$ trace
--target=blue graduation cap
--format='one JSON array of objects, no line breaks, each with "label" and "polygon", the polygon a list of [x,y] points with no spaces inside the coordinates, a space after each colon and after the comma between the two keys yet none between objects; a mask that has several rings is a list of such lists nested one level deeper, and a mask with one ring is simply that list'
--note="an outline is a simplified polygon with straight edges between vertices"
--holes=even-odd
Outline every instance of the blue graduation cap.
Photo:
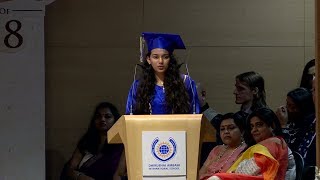
[{"label": "blue graduation cap", "polygon": [[159,48],[167,50],[170,54],[171,53],[175,50],[173,49],[186,49],[184,44],[180,36],[181,35],[173,34],[156,33],[150,32],[143,32],[140,41],[140,50],[141,56],[140,58],[142,61],[143,57],[143,51],[145,42],[146,42],[148,50],[148,52],[150,52],[154,49]]}]

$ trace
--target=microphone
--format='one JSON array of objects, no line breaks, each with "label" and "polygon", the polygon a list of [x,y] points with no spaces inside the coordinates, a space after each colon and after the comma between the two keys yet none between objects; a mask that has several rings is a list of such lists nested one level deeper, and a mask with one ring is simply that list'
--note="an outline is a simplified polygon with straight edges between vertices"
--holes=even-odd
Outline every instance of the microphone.
[{"label": "microphone", "polygon": [[193,102],[192,106],[193,110],[192,108],[193,112],[193,114],[196,114],[196,110],[195,99],[195,95],[192,83],[190,76],[190,75],[187,63],[185,63],[186,70],[189,82],[191,87]]},{"label": "microphone", "polygon": [[131,90],[131,98],[130,111],[130,115],[133,115],[133,93],[137,92],[136,91],[136,87],[135,89],[136,84],[135,86],[136,79],[137,67],[142,65],[136,64],[135,66],[133,80],[133,86]]}]

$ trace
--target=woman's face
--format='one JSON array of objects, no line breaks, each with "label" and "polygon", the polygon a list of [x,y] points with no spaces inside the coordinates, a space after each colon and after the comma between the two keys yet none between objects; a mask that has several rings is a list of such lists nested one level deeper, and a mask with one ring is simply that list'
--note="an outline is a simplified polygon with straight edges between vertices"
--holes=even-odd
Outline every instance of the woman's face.
[{"label": "woman's face", "polygon": [[238,146],[241,142],[241,132],[237,125],[235,124],[233,119],[229,118],[231,119],[226,119],[221,122],[220,127],[220,135],[222,140],[224,144],[231,146],[229,147],[234,147]]},{"label": "woman's face", "polygon": [[309,83],[312,87],[313,81],[313,77],[315,74],[315,66],[313,66],[309,68],[308,71],[309,81]]},{"label": "woman's face", "polygon": [[301,116],[301,114],[298,107],[294,102],[291,97],[287,96],[286,102],[286,106],[288,114],[288,120],[294,122],[296,122],[300,120]]},{"label": "woman's face", "polygon": [[237,79],[236,80],[234,94],[236,99],[235,102],[237,104],[244,104],[251,103],[253,101],[254,97],[254,91],[250,89],[247,85]]},{"label": "woman's face", "polygon": [[315,74],[315,70],[316,72],[315,66],[311,66],[308,70],[308,75],[314,76]]},{"label": "woman's face", "polygon": [[170,55],[168,51],[164,49],[157,48],[152,50],[150,56],[147,57],[147,61],[153,68],[156,73],[158,73],[163,74],[168,68],[169,63],[170,59]]},{"label": "woman's face", "polygon": [[251,134],[253,137],[256,143],[257,143],[271,137],[273,137],[272,128],[273,127],[269,127],[266,123],[256,116],[255,116],[250,119]]},{"label": "woman's face", "polygon": [[298,113],[299,111],[298,107],[297,106],[294,102],[292,98],[288,96],[287,95],[286,102],[286,107],[288,111],[288,113]]},{"label": "woman's face", "polygon": [[110,129],[114,123],[115,121],[114,117],[110,109],[108,108],[102,108],[98,110],[98,114],[96,115],[95,124],[96,128],[100,131],[106,131]]}]

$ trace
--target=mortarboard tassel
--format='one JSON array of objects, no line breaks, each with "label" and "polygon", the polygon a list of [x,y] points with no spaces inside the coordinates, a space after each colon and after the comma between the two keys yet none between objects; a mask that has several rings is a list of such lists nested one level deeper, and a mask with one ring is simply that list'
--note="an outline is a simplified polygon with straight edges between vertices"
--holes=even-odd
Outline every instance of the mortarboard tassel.
[{"label": "mortarboard tassel", "polygon": [[144,55],[143,51],[144,53],[144,44],[145,42],[143,36],[140,36],[140,61],[142,64],[143,61]]}]

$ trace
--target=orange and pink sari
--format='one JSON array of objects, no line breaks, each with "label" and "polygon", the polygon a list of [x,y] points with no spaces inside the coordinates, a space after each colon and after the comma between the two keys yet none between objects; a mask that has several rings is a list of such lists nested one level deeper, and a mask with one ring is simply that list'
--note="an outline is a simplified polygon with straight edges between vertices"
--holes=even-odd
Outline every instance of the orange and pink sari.
[{"label": "orange and pink sari", "polygon": [[[279,137],[271,137],[252,146],[247,149],[230,168],[226,173],[217,173],[213,175],[217,177],[222,180],[284,180],[288,164],[288,149],[287,145],[283,139]],[[215,178],[208,178],[209,180]]]}]

